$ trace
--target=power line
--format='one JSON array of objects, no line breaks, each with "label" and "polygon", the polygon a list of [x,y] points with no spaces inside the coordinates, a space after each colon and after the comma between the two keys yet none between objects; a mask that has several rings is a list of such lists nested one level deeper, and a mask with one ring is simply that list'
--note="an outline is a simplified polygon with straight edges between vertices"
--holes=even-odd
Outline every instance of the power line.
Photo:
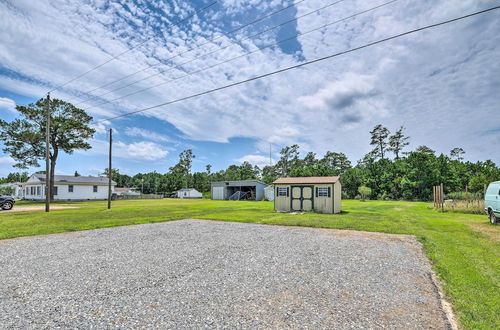
[{"label": "power line", "polygon": [[241,81],[209,90],[163,103],[112,117],[96,121],[98,123],[108,121],[143,112],[168,105],[194,98],[229,88],[260,79],[305,66],[343,55],[350,53],[398,38],[425,30],[448,24],[454,22],[482,14],[495,10],[500,9],[500,5],[487,9],[437,23],[411,30],[382,39],[360,46],[309,61],[301,63],[268,73]]},{"label": "power line", "polygon": [[[49,91],[49,93],[53,92],[60,89],[65,86],[74,81],[75,81],[92,72],[112,61],[125,54],[143,45],[152,39],[151,37],[136,45],[124,51],[102,63],[69,80],[58,86]],[[192,14],[177,22],[168,24],[168,26],[176,26],[181,23],[197,15],[211,7],[216,4],[220,0],[217,0],[204,7],[196,11]]]},{"label": "power line", "polygon": [[[163,82],[158,84],[135,91],[110,100],[104,100],[97,104],[87,107],[86,110],[105,104],[113,102],[117,100],[149,90],[178,80],[213,68],[222,65],[240,58],[242,58],[271,47],[284,43],[297,38],[325,28],[332,25],[336,24],[366,13],[399,1],[400,0],[392,0],[385,3],[354,14],[332,22],[323,25],[308,31],[299,33],[271,44],[258,48],[254,50],[237,56],[217,63],[209,66],[186,74]],[[186,64],[195,60],[194,58],[173,68],[182,68],[182,65]]]},{"label": "power line", "polygon": [[[74,104],[79,105],[85,103],[89,101],[109,94],[116,91],[129,87],[138,83],[171,71],[177,68],[182,68],[183,65],[188,64],[207,56],[214,54],[237,44],[243,41],[248,40],[278,28],[302,18],[337,4],[346,0],[338,0],[315,10],[294,18],[274,26],[251,36],[246,37],[228,45],[218,48],[209,52],[193,58],[189,60],[170,68],[167,70],[158,72],[147,76],[125,85],[108,91],[102,94],[92,97],[85,101]],[[268,47],[273,46],[270,45],[245,54],[244,56],[251,54]],[[302,34],[300,33],[280,42],[284,42],[293,39]],[[109,103],[105,101],[92,106],[94,107],[102,104]],[[164,82],[167,83],[172,80]],[[161,86],[164,83],[160,83]],[[323,28],[323,26],[319,28]],[[399,0],[392,0],[397,1]]]},{"label": "power line", "polygon": [[[227,37],[229,35],[239,31],[249,26],[257,23],[286,10],[295,6],[307,0],[300,0],[278,10],[265,15],[258,18],[250,22],[248,22],[231,31],[230,31],[209,40],[199,45],[181,52],[165,60],[165,61],[169,61],[182,55],[188,53],[192,51],[200,48],[207,44],[213,43],[215,41],[223,37]],[[90,90],[83,93],[88,94],[95,91],[124,80],[139,73],[143,72],[149,69],[164,64],[160,62],[146,67],[123,77],[100,86]],[[97,95],[99,96],[89,98],[83,102],[77,104],[84,103],[102,95]]]}]

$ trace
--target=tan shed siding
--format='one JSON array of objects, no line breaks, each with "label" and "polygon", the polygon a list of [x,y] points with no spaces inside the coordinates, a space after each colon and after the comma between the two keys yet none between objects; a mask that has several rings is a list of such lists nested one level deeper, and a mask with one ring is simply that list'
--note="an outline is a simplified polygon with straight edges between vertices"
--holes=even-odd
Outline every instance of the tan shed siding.
[{"label": "tan shed siding", "polygon": [[[290,199],[291,189],[289,185],[275,185],[275,211],[282,212],[289,212],[290,210]],[[288,197],[284,196],[278,196],[278,188],[281,188],[280,187],[289,189],[289,195]]]},{"label": "tan shed siding", "polygon": [[341,200],[342,198],[341,185],[340,181],[339,181],[334,184],[334,191],[335,193],[333,194],[334,198],[334,213],[340,213],[341,211]]},{"label": "tan shed siding", "polygon": [[[333,198],[334,192],[333,185],[331,184],[315,184],[314,187],[314,209],[316,212],[323,213],[333,213]],[[316,188],[320,188],[321,187],[330,188],[330,197],[316,197]]]}]

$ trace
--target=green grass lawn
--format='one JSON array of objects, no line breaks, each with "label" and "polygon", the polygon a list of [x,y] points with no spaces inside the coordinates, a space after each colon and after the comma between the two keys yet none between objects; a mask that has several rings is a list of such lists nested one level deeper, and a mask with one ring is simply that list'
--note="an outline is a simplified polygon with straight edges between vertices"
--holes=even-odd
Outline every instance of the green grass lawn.
[{"label": "green grass lawn", "polygon": [[[415,235],[424,246],[425,252],[434,265],[435,270],[442,281],[446,293],[453,306],[462,326],[469,329],[500,329],[500,226],[490,226],[486,216],[456,213],[440,213],[429,208],[431,204],[418,202],[359,201],[343,200],[343,213],[338,215],[326,215],[310,213],[297,215],[275,213],[271,202],[242,202],[199,200],[166,200],[149,200],[115,201],[111,210],[106,210],[106,202],[67,203],[81,208],[53,211],[48,214],[41,212],[0,213],[0,239],[126,225],[190,218],[195,218],[258,223],[358,230]],[[16,206],[25,206],[29,204],[23,203]]]}]

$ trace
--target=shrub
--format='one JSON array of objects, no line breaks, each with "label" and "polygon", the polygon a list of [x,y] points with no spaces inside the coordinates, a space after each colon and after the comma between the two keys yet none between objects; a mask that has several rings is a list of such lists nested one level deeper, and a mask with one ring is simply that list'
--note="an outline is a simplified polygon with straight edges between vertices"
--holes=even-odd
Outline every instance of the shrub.
[{"label": "shrub", "polygon": [[360,186],[358,189],[359,194],[360,194],[362,202],[363,201],[365,201],[367,197],[369,197],[371,195],[372,191],[369,187],[365,186]]},{"label": "shrub", "polygon": [[0,187],[0,195],[6,195],[10,196],[14,195],[15,191],[16,190],[12,187],[8,186],[4,187]]},{"label": "shrub", "polygon": [[449,193],[445,196],[449,199],[458,200],[480,200],[484,198],[483,194],[481,193],[461,192],[452,192],[450,193]]}]

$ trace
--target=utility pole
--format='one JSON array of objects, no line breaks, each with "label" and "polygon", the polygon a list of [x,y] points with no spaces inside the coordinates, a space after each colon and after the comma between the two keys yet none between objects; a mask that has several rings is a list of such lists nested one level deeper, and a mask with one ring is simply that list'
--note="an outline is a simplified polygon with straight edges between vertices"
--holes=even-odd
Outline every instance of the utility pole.
[{"label": "utility pole", "polygon": [[46,173],[45,180],[46,184],[45,195],[46,193],[45,200],[45,212],[49,212],[50,210],[51,189],[50,174],[50,94],[48,92],[46,102],[46,150],[45,154],[46,168]]},{"label": "utility pole", "polygon": [[108,201],[107,208],[110,209],[111,207],[112,187],[112,130],[110,127],[109,134],[109,155],[108,174]]}]

